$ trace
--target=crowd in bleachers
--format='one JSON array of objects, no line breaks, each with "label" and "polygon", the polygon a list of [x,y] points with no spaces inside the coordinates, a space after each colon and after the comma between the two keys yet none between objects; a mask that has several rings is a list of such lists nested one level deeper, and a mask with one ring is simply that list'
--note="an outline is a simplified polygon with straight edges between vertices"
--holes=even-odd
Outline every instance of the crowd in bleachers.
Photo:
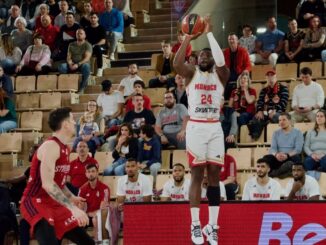
[{"label": "crowd in bleachers", "polygon": [[[266,23],[266,33],[253,35],[254,28],[248,24],[243,25],[241,38],[235,32],[228,35],[228,46],[224,50],[225,60],[231,74],[224,93],[225,104],[221,109],[221,119],[225,140],[225,166],[222,171],[220,186],[224,188],[224,200],[234,200],[238,197],[246,200],[315,199],[320,199],[326,190],[319,190],[318,181],[322,182],[321,172],[326,172],[326,112],[324,107],[326,80],[316,81],[312,78],[324,78],[313,73],[314,61],[318,66],[319,74],[323,74],[323,64],[326,60],[325,39],[325,6],[318,0],[302,2],[297,20],[292,18],[288,22],[289,31],[285,34],[277,28],[276,17],[269,17]],[[92,219],[96,228],[96,210],[107,206],[110,198],[117,198],[118,210],[122,212],[123,202],[148,201],[160,199],[164,201],[187,201],[189,181],[186,176],[189,168],[186,158],[185,130],[188,118],[188,104],[184,78],[175,72],[172,61],[184,38],[184,34],[178,31],[176,44],[162,39],[162,53],[153,55],[155,61],[151,79],[142,77],[138,65],[134,63],[128,65],[128,72],[116,88],[108,75],[101,83],[101,92],[96,99],[89,100],[85,111],[77,122],[76,137],[72,145],[73,156],[70,174],[67,180],[71,191],[84,197],[89,185],[102,193],[99,201],[83,207]],[[22,91],[17,90],[19,76],[37,75],[37,87],[34,79],[32,87],[46,91],[50,88],[41,89],[41,78],[45,75],[55,76],[55,84],[58,78],[52,72],[67,73],[78,73],[74,91],[83,94],[88,85],[92,69],[90,63],[91,57],[95,55],[97,67],[93,74],[101,79],[104,70],[103,55],[114,61],[118,42],[123,41],[123,30],[134,22],[129,3],[120,11],[114,5],[112,0],[84,2],[82,10],[69,1],[15,1],[11,6],[0,5],[0,24],[1,34],[0,59],[0,134],[16,129],[20,126],[14,102],[15,93],[26,91],[29,83],[25,79]],[[285,80],[277,78],[287,73],[278,74],[278,68],[288,64],[295,64],[295,76],[285,76]],[[186,63],[197,65],[197,56],[190,44],[187,48]],[[252,161],[251,148],[235,148],[243,146],[260,146],[264,148]],[[244,174],[237,178],[237,170],[257,173],[247,182]],[[264,79],[254,80],[255,71],[261,68]],[[16,96],[16,105],[23,104],[23,94]],[[99,173],[103,174],[102,181],[109,185],[110,192],[100,181]],[[267,196],[258,194],[272,189],[273,193]],[[12,80],[13,75],[17,76],[15,91]],[[50,90],[60,90],[60,86],[54,85]],[[281,180],[290,178],[286,187]],[[172,174],[163,176],[164,170]],[[34,107],[30,104],[20,109]],[[241,151],[247,153],[238,157]],[[42,121],[42,115],[37,118]],[[123,176],[118,179],[113,176]]]}]

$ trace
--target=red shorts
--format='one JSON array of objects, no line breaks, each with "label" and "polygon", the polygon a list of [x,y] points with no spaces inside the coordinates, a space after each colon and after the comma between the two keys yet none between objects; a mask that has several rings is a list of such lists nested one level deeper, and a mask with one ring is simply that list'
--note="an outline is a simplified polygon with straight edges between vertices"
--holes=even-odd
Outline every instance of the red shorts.
[{"label": "red shorts", "polygon": [[22,216],[31,226],[30,233],[33,238],[35,225],[42,219],[45,219],[50,225],[54,226],[56,237],[61,240],[65,233],[77,227],[78,227],[78,223],[75,218],[72,214],[70,210],[60,204],[49,197],[47,198],[28,198],[23,197],[20,208]]}]

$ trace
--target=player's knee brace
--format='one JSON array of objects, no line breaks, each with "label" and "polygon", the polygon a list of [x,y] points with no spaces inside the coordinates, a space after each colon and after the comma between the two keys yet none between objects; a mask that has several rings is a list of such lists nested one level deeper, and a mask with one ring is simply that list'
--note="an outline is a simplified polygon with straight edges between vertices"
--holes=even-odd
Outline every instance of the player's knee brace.
[{"label": "player's knee brace", "polygon": [[209,205],[210,206],[219,206],[220,202],[220,187],[218,186],[208,186],[207,189],[207,197]]}]

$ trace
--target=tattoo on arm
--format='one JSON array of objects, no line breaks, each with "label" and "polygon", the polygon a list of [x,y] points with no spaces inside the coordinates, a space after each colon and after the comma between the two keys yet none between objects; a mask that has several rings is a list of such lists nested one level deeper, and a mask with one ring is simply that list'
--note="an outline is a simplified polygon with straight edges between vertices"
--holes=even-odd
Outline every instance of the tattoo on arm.
[{"label": "tattoo on arm", "polygon": [[64,206],[69,209],[72,209],[73,207],[73,206],[70,202],[68,198],[64,193],[59,187],[56,183],[53,183],[52,187],[48,190],[48,194],[55,200]]},{"label": "tattoo on arm", "polygon": [[66,185],[65,185],[63,190],[61,191],[65,194],[63,195],[67,195],[65,196],[69,199],[75,195],[70,191]]}]

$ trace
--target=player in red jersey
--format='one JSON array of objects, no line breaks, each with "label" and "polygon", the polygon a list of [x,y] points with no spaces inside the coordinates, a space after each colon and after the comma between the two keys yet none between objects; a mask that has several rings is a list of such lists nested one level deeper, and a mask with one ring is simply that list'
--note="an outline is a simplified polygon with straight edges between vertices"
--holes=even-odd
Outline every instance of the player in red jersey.
[{"label": "player in red jersey", "polygon": [[[217,221],[219,209],[220,196],[219,179],[219,172],[224,163],[224,138],[219,117],[223,94],[224,86],[229,76],[229,70],[226,68],[223,53],[213,35],[209,17],[205,18],[205,30],[211,49],[206,48],[199,53],[198,62],[198,67],[185,63],[186,48],[189,44],[191,40],[196,38],[201,34],[191,35],[187,35],[176,55],[174,61],[174,67],[177,72],[186,79],[186,89],[188,97],[188,111],[190,118],[187,125],[186,134],[186,140],[187,152],[191,169],[191,182],[189,194],[191,217],[192,222],[191,227],[191,239],[194,244],[204,244],[203,233],[210,245],[217,245]],[[201,185],[204,175],[205,168],[207,168],[208,185],[207,190],[207,197],[209,205],[209,222],[201,231],[201,226],[199,218],[199,206],[201,198]]]},{"label": "player in red jersey", "polygon": [[65,185],[66,181],[66,177],[69,172],[70,167],[69,162],[69,149],[66,144],[71,141],[75,131],[75,122],[70,108],[60,108],[51,112],[49,116],[48,123],[54,134],[39,147],[34,155],[32,160],[29,180],[23,195],[20,206],[22,217],[27,220],[31,228],[30,232],[38,241],[40,245],[58,245],[58,239],[66,238],[77,244],[89,245],[96,243],[90,238],[82,227],[87,225],[89,220],[86,213],[76,206],[85,200],[72,194]]}]

